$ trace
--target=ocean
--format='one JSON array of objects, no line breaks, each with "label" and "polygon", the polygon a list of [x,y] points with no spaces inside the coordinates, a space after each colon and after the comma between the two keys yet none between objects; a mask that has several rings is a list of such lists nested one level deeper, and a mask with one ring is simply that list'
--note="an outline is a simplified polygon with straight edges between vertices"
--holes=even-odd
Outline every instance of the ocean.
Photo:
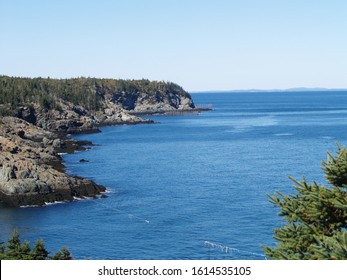
[{"label": "ocean", "polygon": [[[32,245],[36,239],[43,238],[48,250],[54,252],[66,245],[76,259],[266,259],[260,246],[274,246],[273,229],[285,223],[277,214],[279,210],[270,203],[267,195],[275,192],[294,193],[293,184],[288,175],[300,180],[304,177],[310,182],[315,181],[321,184],[326,184],[321,166],[327,151],[335,153],[337,141],[342,145],[347,144],[347,92],[341,91],[325,92],[237,92],[223,93],[213,92],[192,94],[195,104],[213,104],[213,110],[199,113],[170,116],[149,116],[157,123],[153,124],[101,127],[101,133],[72,136],[77,139],[90,140],[96,145],[87,150],[63,156],[68,173],[85,177],[107,187],[107,199],[89,199],[68,203],[62,203],[38,207],[0,209],[0,240],[6,241],[14,228],[18,229],[22,239],[30,240]],[[82,158],[88,162],[79,162]]]}]

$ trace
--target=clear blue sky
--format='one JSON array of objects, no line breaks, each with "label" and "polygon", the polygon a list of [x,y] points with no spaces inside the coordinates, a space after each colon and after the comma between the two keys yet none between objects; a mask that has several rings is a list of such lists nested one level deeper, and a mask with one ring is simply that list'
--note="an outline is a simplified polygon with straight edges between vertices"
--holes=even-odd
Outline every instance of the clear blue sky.
[{"label": "clear blue sky", "polygon": [[301,87],[347,88],[347,1],[343,0],[214,0],[208,1],[198,0],[27,0],[0,0],[0,75],[53,77],[60,78],[82,76],[133,79],[143,78],[176,82],[189,91],[210,90],[245,89],[254,88],[263,89]]}]

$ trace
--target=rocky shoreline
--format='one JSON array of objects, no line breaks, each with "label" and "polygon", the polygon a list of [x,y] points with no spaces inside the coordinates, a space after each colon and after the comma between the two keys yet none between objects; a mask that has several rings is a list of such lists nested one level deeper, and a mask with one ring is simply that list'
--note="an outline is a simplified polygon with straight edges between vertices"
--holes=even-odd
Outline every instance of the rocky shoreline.
[{"label": "rocky shoreline", "polygon": [[87,141],[77,141],[67,136],[70,134],[93,133],[99,132],[98,126],[127,124],[126,125],[134,124],[153,123],[153,121],[132,116],[124,118],[122,114],[118,119],[107,120],[107,116],[104,122],[100,122],[91,126],[82,125],[77,129],[73,126],[63,131],[56,129],[56,131],[49,131],[32,124],[25,120],[15,117],[4,117],[0,119],[0,206],[12,207],[27,206],[42,206],[48,203],[64,201],[72,201],[89,197],[95,198],[106,197],[103,193],[107,190],[105,187],[97,184],[93,181],[76,176],[72,176],[65,173],[65,168],[61,154],[85,150],[85,146],[92,146],[93,144]]},{"label": "rocky shoreline", "polygon": [[42,129],[20,119],[12,117],[5,117],[1,119],[0,144],[0,205],[14,207],[29,205],[38,205],[40,206],[58,201],[72,201],[76,198],[93,197],[100,195],[106,190],[105,187],[99,185],[89,180],[65,174],[62,159],[58,152],[70,152],[83,149],[77,142],[71,139],[67,140],[56,134]]},{"label": "rocky shoreline", "polygon": [[72,153],[78,150],[83,150],[85,145],[93,144],[70,139],[69,135],[74,134],[99,132],[99,126],[153,123],[152,120],[144,119],[141,115],[162,114],[175,114],[202,111],[195,107],[190,95],[177,85],[172,83],[152,82],[146,80],[134,81],[93,79],[85,78],[65,80],[14,78],[3,76],[0,80],[0,90],[4,93],[0,97],[0,206],[14,207],[36,205],[40,206],[50,203],[61,201],[71,201],[88,197],[104,197],[105,187],[83,178],[66,174],[61,153]]}]

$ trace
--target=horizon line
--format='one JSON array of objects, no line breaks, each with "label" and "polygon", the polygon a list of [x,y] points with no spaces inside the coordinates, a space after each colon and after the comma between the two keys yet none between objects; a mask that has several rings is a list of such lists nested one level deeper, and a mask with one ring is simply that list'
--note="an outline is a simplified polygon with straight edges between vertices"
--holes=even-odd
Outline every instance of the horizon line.
[{"label": "horizon line", "polygon": [[234,89],[212,90],[214,89],[208,90],[191,90],[187,92],[191,93],[201,93],[216,92],[221,93],[226,92],[224,93],[231,92],[294,92],[315,91],[347,91],[347,87],[345,88],[333,88],[313,87],[293,87],[295,88],[290,88],[278,89],[274,88],[270,89],[255,89],[257,88],[251,89],[253,88],[247,89]]}]

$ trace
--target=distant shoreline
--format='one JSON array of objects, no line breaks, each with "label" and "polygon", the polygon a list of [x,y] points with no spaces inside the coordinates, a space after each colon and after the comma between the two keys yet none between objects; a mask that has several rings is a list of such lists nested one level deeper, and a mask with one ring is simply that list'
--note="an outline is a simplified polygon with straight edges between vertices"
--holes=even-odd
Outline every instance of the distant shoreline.
[{"label": "distant shoreline", "polygon": [[191,94],[208,93],[247,93],[276,92],[286,92],[290,93],[295,92],[342,92],[347,91],[347,89],[341,88],[332,89],[328,88],[290,88],[288,89],[249,89],[229,90],[210,90],[194,91],[190,91]]}]

